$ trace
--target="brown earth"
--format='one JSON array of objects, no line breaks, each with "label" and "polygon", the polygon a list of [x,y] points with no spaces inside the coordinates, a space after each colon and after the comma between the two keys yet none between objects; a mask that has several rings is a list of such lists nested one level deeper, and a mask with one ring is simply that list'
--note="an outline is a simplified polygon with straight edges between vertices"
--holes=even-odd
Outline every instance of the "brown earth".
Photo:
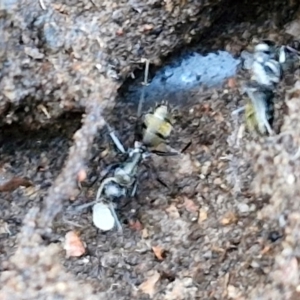
[{"label": "brown earth", "polygon": [[[288,74],[278,89],[277,96],[275,128],[281,132],[274,138],[259,137],[244,130],[243,116],[233,117],[231,112],[244,104],[238,88],[247,75],[242,71],[220,89],[195,89],[188,94],[180,110],[170,142],[173,148],[180,149],[191,139],[193,143],[186,154],[172,158],[153,157],[152,162],[161,178],[169,185],[170,189],[163,187],[151,177],[150,171],[141,173],[137,196],[119,210],[124,229],[123,236],[116,232],[100,233],[92,224],[90,210],[75,213],[72,206],[92,200],[99,185],[99,174],[104,167],[121,159],[112,146],[107,133],[97,131],[103,126],[102,109],[113,106],[117,88],[144,54],[155,61],[183,44],[183,35],[163,30],[162,41],[173,41],[163,46],[150,40],[140,57],[129,47],[124,53],[125,35],[118,46],[110,34],[104,35],[104,56],[99,62],[110,61],[106,57],[117,58],[122,62],[115,74],[107,62],[102,76],[94,66],[97,59],[83,47],[93,48],[91,43],[99,30],[114,31],[120,27],[103,26],[104,21],[97,23],[98,18],[104,18],[110,4],[105,2],[101,12],[94,2],[64,3],[59,8],[46,3],[47,10],[41,15],[39,3],[22,3],[28,7],[19,8],[18,13],[10,12],[12,30],[7,32],[6,51],[0,53],[5,73],[1,85],[4,107],[1,131],[0,216],[1,299],[239,299],[297,299],[299,295],[299,204],[298,178],[300,174],[299,161],[299,86],[287,93],[299,78],[299,71]],[[203,42],[209,49],[226,49],[236,54],[244,47],[262,38],[271,37],[283,43],[288,36],[282,26],[292,17],[279,4],[274,6],[274,11],[266,12],[268,6],[255,10],[260,17],[252,21],[243,14],[239,15],[232,6],[234,18],[223,16],[212,31],[203,33]],[[112,114],[107,114],[107,119],[127,146],[132,145],[136,107],[119,99]],[[86,246],[86,253],[80,257],[66,257],[64,246],[66,233],[74,229]],[[127,24],[133,43],[144,35],[136,29],[159,18],[149,13],[143,22],[140,13]],[[44,58],[25,58],[24,41],[37,56],[36,47]],[[183,2],[190,10],[179,14],[184,20],[194,13],[192,4]],[[40,33],[48,30],[50,39],[39,43]],[[177,14],[167,22],[172,29],[179,19]],[[104,76],[117,74],[123,78],[116,82]],[[120,4],[121,14],[129,12],[127,4]],[[7,11],[1,26],[8,27]],[[3,61],[8,56],[11,63],[7,67]],[[134,13],[141,6],[134,2]],[[83,108],[87,112],[81,124]],[[67,51],[68,42],[75,49]],[[240,7],[243,13],[250,7]],[[21,36],[22,50],[18,51]],[[20,68],[24,59],[26,68]],[[49,68],[43,69],[45,61]]]},{"label": "brown earth", "polygon": [[[103,108],[110,107],[115,99],[103,99],[103,92],[109,90],[103,80],[110,80],[111,90],[117,89],[127,77],[141,62],[144,57],[159,65],[160,59],[184,44],[190,42],[193,36],[203,32],[225,11],[221,4],[224,0],[211,0],[204,3],[179,1],[118,1],[102,1],[98,3],[90,0],[53,2],[3,0],[1,4],[1,51],[0,55],[1,67],[1,86],[0,107],[1,122],[9,124],[13,122],[24,123],[31,128],[51,122],[65,111],[83,110],[90,101],[97,101]],[[45,9],[41,9],[41,3],[45,4]]]}]

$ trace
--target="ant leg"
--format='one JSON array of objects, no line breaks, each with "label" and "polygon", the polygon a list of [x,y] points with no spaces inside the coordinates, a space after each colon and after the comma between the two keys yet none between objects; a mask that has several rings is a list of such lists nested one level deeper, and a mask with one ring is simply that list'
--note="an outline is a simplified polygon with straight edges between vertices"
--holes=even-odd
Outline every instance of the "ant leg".
[{"label": "ant leg", "polygon": [[157,150],[153,150],[150,152],[159,156],[175,156],[181,154],[178,152],[173,152],[161,151]]},{"label": "ant leg", "polygon": [[274,132],[271,127],[267,119],[266,121],[265,119],[264,124],[268,132],[268,134],[272,136],[273,134],[274,136]]},{"label": "ant leg", "polygon": [[115,219],[116,225],[119,232],[122,232],[122,226],[117,215],[115,211],[114,206],[112,202],[109,202],[108,206],[112,214],[114,219]]},{"label": "ant leg", "polygon": [[165,183],[164,183],[157,175],[155,179],[162,185],[168,189],[169,189],[169,186]]},{"label": "ant leg", "polygon": [[108,128],[109,134],[111,137],[114,143],[119,150],[120,152],[125,153],[126,153],[126,151],[124,147],[120,141],[117,137],[114,130],[110,126],[107,122],[106,124],[107,128]]},{"label": "ant leg", "polygon": [[285,63],[287,58],[286,57],[286,49],[288,49],[284,46],[281,46],[279,52],[279,63],[281,64]]},{"label": "ant leg", "polygon": [[98,189],[97,193],[96,200],[93,201],[85,204],[80,205],[76,207],[75,208],[76,211],[79,211],[86,208],[91,206],[97,203],[98,203],[103,191],[105,185],[109,182],[116,181],[114,177],[110,177],[104,180],[103,180],[99,188]]},{"label": "ant leg", "polygon": [[299,51],[292,47],[287,45],[286,47],[285,45],[285,48],[293,53],[298,54],[299,54]]},{"label": "ant leg", "polygon": [[110,177],[105,179],[104,179],[101,184],[99,188],[98,189],[96,197],[96,201],[95,199],[96,203],[100,198],[102,194],[104,188],[107,183],[112,182],[117,182],[115,178],[114,177]]},{"label": "ant leg", "polygon": [[144,164],[149,171],[150,169],[150,173],[152,177],[154,176],[155,178],[154,179],[160,183],[160,184],[169,189],[170,189],[168,185],[162,180],[161,180],[157,174],[157,172],[154,166],[153,165],[149,165],[145,163]]},{"label": "ant leg", "polygon": [[188,143],[187,144],[181,151],[182,154],[184,152],[191,146],[192,142],[192,141],[191,141]]},{"label": "ant leg", "polygon": [[237,115],[245,111],[245,106],[238,108],[234,110],[231,114],[233,115],[231,116]]},{"label": "ant leg", "polygon": [[133,189],[130,196],[133,197],[135,196],[137,189],[137,179],[134,184]]},{"label": "ant leg", "polygon": [[104,179],[110,171],[119,166],[121,164],[119,163],[115,163],[111,164],[108,166],[102,171],[101,170],[101,175],[102,179]]},{"label": "ant leg", "polygon": [[97,176],[96,177],[91,183],[88,187],[90,188],[98,181],[99,177],[101,177],[101,181],[105,178],[110,171],[116,167],[117,167],[121,164],[117,163],[113,163],[115,164],[112,164],[108,166],[103,170],[99,173],[101,174]]},{"label": "ant leg", "polygon": [[93,200],[95,201],[90,202],[85,204],[79,205],[75,207],[75,211],[80,211],[93,205],[97,203],[97,201]]}]

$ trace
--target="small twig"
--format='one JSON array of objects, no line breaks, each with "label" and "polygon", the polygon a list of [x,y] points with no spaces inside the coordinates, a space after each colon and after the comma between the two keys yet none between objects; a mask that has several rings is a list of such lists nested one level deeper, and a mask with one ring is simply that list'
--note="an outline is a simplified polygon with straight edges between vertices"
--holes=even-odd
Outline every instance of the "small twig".
[{"label": "small twig", "polygon": [[294,155],[292,156],[291,160],[297,160],[300,156],[300,148],[298,148],[298,149]]},{"label": "small twig", "polygon": [[47,9],[45,4],[43,0],[39,0],[40,5],[43,10],[46,10]]},{"label": "small twig", "polygon": [[240,113],[245,111],[245,106],[244,106],[242,107],[241,107],[237,109],[235,109],[232,113],[231,112],[232,116],[237,115]]},{"label": "small twig", "polygon": [[73,221],[66,219],[65,215],[64,217],[63,215],[63,221],[67,224],[71,225],[75,227],[83,228],[83,226]]},{"label": "small twig", "polygon": [[292,52],[296,54],[300,54],[300,52],[294,48],[290,46],[286,45],[288,46],[284,46],[287,47],[285,48]]},{"label": "small twig", "polygon": [[51,119],[51,116],[44,105],[40,104],[42,105],[39,105],[39,107],[41,110],[45,115],[48,119]]},{"label": "small twig", "polygon": [[228,144],[235,148],[240,146],[239,142],[243,135],[243,125],[240,125],[239,127],[238,114],[240,113],[244,111],[245,111],[245,106],[244,106],[234,110],[231,114],[233,119],[233,123],[234,129],[232,133],[228,138],[227,140]]},{"label": "small twig", "polygon": [[112,285],[111,283],[110,289],[109,287],[108,292],[111,292],[113,288],[113,287],[117,286],[115,287],[119,287],[120,285],[121,284],[114,283]]},{"label": "small twig", "polygon": [[7,234],[8,233],[11,237],[12,233],[9,228],[8,224],[5,222],[4,227],[4,228]]},{"label": "small twig", "polygon": [[116,135],[114,129],[107,123],[106,122],[107,129],[108,127],[109,134],[111,137],[113,141],[117,147],[122,153],[126,153],[126,151],[124,147]]},{"label": "small twig", "polygon": [[223,291],[222,295],[225,299],[228,293],[228,287],[229,283],[230,275],[229,273],[226,273],[224,277],[223,286]]},{"label": "small twig", "polygon": [[97,6],[93,0],[90,0],[91,4],[92,3],[96,8]]},{"label": "small twig", "polygon": [[274,136],[272,136],[266,137],[267,142],[268,141],[277,142],[279,139],[288,135],[293,136],[294,132],[293,132],[289,130],[290,131],[283,131],[278,134]]},{"label": "small twig", "polygon": [[148,59],[144,59],[145,64],[144,81],[142,83],[143,86],[139,103],[138,107],[137,116],[140,117],[141,115],[142,108],[145,96],[145,86],[149,85],[148,84],[149,67],[150,61]]},{"label": "small twig", "polygon": [[73,207],[74,209],[74,213],[80,212],[80,211],[93,205],[97,203],[97,201],[95,200],[81,205],[79,205],[75,207]]}]

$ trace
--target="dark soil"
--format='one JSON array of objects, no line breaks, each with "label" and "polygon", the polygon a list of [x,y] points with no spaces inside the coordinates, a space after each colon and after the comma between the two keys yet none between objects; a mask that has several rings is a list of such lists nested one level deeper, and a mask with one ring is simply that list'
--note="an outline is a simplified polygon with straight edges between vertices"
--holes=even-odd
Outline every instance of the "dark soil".
[{"label": "dark soil", "polygon": [[[297,160],[291,163],[298,146],[299,104],[289,101],[298,95],[297,90],[285,100],[289,110],[284,107],[285,92],[298,79],[299,73],[291,74],[292,82],[283,82],[277,92],[275,129],[290,132],[290,139],[268,139],[246,131],[243,124],[243,116],[233,117],[231,112],[245,104],[238,88],[248,75],[241,70],[236,78],[218,89],[199,88],[189,92],[181,105],[170,141],[172,148],[181,149],[191,140],[193,145],[179,157],[152,157],[152,163],[161,179],[168,184],[169,190],[156,181],[152,173],[142,166],[137,196],[123,205],[118,211],[124,229],[122,235],[115,231],[99,232],[92,224],[90,208],[77,213],[72,207],[93,200],[99,184],[101,171],[107,166],[122,159],[113,146],[106,131],[97,129],[104,127],[100,107],[95,101],[89,105],[82,124],[82,113],[65,113],[54,124],[32,131],[23,125],[6,125],[1,128],[0,217],[1,298],[6,299],[186,299],[286,299],[297,299],[299,246],[297,240],[300,221],[296,200],[299,195],[297,184],[300,171]],[[236,54],[242,49],[257,40],[271,36],[283,41],[286,33],[269,21],[258,26],[245,22],[234,26],[230,23],[221,37],[218,29],[207,38],[207,47],[226,49]],[[132,146],[136,112],[136,105],[119,100],[107,120],[127,147]],[[65,234],[71,230],[76,230],[86,245],[86,255],[67,258],[63,247]],[[76,177],[83,169],[88,177],[77,185]],[[287,190],[285,178],[291,174],[296,178],[288,178],[291,188]],[[113,98],[111,85],[105,99]],[[273,293],[271,298],[265,296],[265,290]],[[284,272],[291,275],[284,279]]]}]

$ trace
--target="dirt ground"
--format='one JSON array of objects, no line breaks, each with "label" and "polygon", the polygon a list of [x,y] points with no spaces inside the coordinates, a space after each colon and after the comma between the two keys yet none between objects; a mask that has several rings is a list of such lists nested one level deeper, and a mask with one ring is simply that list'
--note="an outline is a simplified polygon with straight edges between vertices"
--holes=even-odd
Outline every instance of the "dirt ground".
[{"label": "dirt ground", "polygon": [[[298,71],[288,74],[277,91],[275,129],[283,133],[274,138],[259,137],[246,131],[243,125],[243,116],[233,117],[231,112],[245,103],[237,88],[249,75],[241,70],[236,78],[228,81],[219,89],[200,88],[189,92],[179,111],[169,145],[178,150],[192,139],[192,146],[179,157],[153,157],[152,161],[160,178],[169,185],[169,189],[160,185],[147,170],[141,173],[137,196],[130,201],[122,204],[118,212],[124,228],[122,235],[115,231],[99,232],[92,224],[90,208],[76,213],[72,206],[93,200],[100,181],[99,175],[106,166],[122,159],[112,145],[106,132],[99,132],[89,152],[88,165],[75,161],[88,173],[71,199],[62,203],[63,208],[50,226],[45,220],[45,230],[41,231],[39,227],[43,220],[38,220],[41,215],[51,220],[51,216],[41,214],[49,204],[44,202],[50,187],[61,172],[71,147],[77,137],[73,135],[82,125],[80,113],[65,114],[49,127],[30,132],[18,125],[2,127],[0,141],[1,172],[0,225],[1,299],[174,299],[298,299],[300,291],[298,270],[300,217],[298,204],[300,167],[298,160],[300,110],[298,85],[291,94],[286,94],[300,77]],[[268,21],[260,26],[243,22],[232,29],[229,24],[221,37],[218,30],[207,37],[206,46],[211,49],[226,49],[236,54],[250,42],[269,37],[284,41],[287,33]],[[107,121],[115,128],[126,147],[132,146],[136,107],[134,103],[125,102],[119,99],[114,109],[115,114]],[[86,253],[79,257],[67,257],[64,249],[66,233],[76,231],[85,245]],[[56,184],[73,190],[72,178],[61,177]],[[72,151],[87,145],[77,145]]]}]

